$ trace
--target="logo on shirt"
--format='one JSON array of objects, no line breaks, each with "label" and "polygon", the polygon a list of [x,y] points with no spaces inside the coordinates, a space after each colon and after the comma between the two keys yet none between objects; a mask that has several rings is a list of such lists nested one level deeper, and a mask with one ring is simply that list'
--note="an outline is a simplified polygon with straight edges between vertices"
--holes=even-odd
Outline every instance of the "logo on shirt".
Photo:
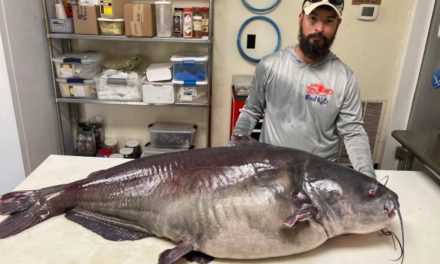
[{"label": "logo on shirt", "polygon": [[308,86],[307,85],[305,99],[310,101],[319,103],[320,105],[324,105],[329,103],[327,96],[334,94],[334,90],[327,88],[322,84],[318,83],[314,84],[312,84]]}]

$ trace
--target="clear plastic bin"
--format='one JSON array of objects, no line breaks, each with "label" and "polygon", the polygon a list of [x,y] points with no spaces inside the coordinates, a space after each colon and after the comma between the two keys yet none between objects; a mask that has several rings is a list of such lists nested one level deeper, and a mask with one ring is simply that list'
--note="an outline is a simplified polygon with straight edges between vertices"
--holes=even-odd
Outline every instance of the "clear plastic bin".
[{"label": "clear plastic bin", "polygon": [[140,86],[142,81],[139,75],[135,72],[125,72],[114,70],[104,70],[101,75],[95,78],[98,99],[103,100],[130,101],[142,101],[142,96]]},{"label": "clear plastic bin", "polygon": [[204,83],[206,84],[200,85],[185,86],[183,85],[175,85],[177,86],[176,91],[176,103],[185,104],[185,103],[190,104],[207,104],[208,92],[207,82]]},{"label": "clear plastic bin", "polygon": [[180,84],[184,84],[191,85],[195,84],[197,85],[203,82],[207,82],[207,67],[208,55],[200,53],[187,53],[189,54],[181,53],[177,53],[171,57],[171,62],[173,62],[173,83]]},{"label": "clear plastic bin", "polygon": [[170,82],[144,82],[142,85],[143,102],[147,103],[156,104],[173,104],[175,101],[175,89],[174,85]]},{"label": "clear plastic bin", "polygon": [[197,129],[197,125],[193,124],[185,123],[153,123],[148,126],[151,138],[151,143],[152,147],[161,148],[189,148],[193,143],[194,136]]},{"label": "clear plastic bin", "polygon": [[183,151],[191,149],[194,149],[194,145],[191,145],[190,148],[158,148],[151,146],[151,144],[149,141],[144,147],[142,152],[141,157],[145,157],[163,154],[175,152]]},{"label": "clear plastic bin", "polygon": [[124,19],[122,18],[114,18],[116,19],[104,18],[101,17],[96,20],[98,20],[102,36],[103,35],[124,35],[125,33],[125,28]]},{"label": "clear plastic bin", "polygon": [[68,97],[91,98],[96,98],[96,94],[95,83],[93,80],[73,79],[57,79],[61,96],[64,97]]},{"label": "clear plastic bin", "polygon": [[58,78],[75,78],[92,79],[102,71],[103,55],[99,53],[79,53],[75,54],[65,54],[52,58],[55,65],[56,74]]},{"label": "clear plastic bin", "polygon": [[172,13],[171,2],[169,1],[155,1],[156,26],[156,30],[158,38],[159,37],[171,37],[172,35],[172,18],[173,20]]}]

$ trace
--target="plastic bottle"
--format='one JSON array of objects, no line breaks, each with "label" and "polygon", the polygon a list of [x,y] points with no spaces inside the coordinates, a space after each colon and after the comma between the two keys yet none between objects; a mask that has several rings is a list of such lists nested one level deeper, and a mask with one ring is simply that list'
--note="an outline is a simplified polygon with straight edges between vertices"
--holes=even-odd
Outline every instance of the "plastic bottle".
[{"label": "plastic bottle", "polygon": [[132,148],[125,147],[120,149],[120,154],[122,154],[124,158],[134,158],[133,148]]},{"label": "plastic bottle", "polygon": [[192,21],[192,16],[193,16],[192,12],[192,8],[184,8],[183,11],[183,37],[186,38],[192,38],[193,34]]},{"label": "plastic bottle", "polygon": [[196,38],[201,38],[203,36],[202,27],[202,16],[196,15],[197,16],[193,16],[193,37]]},{"label": "plastic bottle", "polygon": [[173,31],[172,33],[174,37],[182,37],[183,35],[183,8],[174,8],[173,19]]},{"label": "plastic bottle", "polygon": [[209,7],[203,7],[201,8],[202,22],[202,28],[203,36],[209,36]]},{"label": "plastic bottle", "polygon": [[112,153],[117,153],[119,151],[118,140],[113,138],[108,138],[104,140],[104,147],[108,149],[111,149],[112,151]]},{"label": "plastic bottle", "polygon": [[125,145],[126,148],[130,148],[133,149],[133,157],[135,158],[139,158],[142,153],[142,150],[140,146],[140,142],[137,140],[128,140]]},{"label": "plastic bottle", "polygon": [[55,4],[56,16],[57,19],[67,19],[67,16],[65,11],[63,2],[59,0],[57,0],[57,3]]}]

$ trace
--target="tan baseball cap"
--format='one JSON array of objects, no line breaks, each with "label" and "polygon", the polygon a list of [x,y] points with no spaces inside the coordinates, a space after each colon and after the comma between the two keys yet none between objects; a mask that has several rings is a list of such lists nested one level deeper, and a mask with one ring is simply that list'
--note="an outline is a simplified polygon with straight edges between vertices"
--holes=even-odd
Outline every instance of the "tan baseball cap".
[{"label": "tan baseball cap", "polygon": [[[315,9],[318,7],[325,5],[332,7],[335,11],[337,14],[339,18],[340,16],[341,18],[344,5],[344,1],[342,0],[316,0],[308,1],[310,0],[305,0],[303,4],[303,8],[304,12],[308,15]],[[340,2],[340,4],[336,3]]]}]

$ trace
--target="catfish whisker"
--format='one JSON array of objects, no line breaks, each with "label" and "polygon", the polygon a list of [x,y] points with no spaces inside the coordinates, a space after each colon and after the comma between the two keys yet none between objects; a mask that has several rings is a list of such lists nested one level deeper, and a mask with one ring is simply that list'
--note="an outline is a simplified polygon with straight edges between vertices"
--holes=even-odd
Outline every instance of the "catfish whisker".
[{"label": "catfish whisker", "polygon": [[386,181],[382,184],[385,186],[387,185],[389,178],[388,174],[387,176],[385,176],[378,182],[381,182],[385,180]]},{"label": "catfish whisker", "polygon": [[398,243],[401,253],[399,257],[393,260],[394,261],[402,260],[401,261],[401,263],[403,263],[404,257],[404,241],[403,224],[400,212],[400,210],[398,210],[398,213],[401,226],[402,237],[402,241],[400,241],[400,240],[396,234],[392,231],[386,228],[383,229],[379,231],[379,235],[382,235],[391,236],[393,242],[393,246],[396,251],[396,245],[395,240]]}]

